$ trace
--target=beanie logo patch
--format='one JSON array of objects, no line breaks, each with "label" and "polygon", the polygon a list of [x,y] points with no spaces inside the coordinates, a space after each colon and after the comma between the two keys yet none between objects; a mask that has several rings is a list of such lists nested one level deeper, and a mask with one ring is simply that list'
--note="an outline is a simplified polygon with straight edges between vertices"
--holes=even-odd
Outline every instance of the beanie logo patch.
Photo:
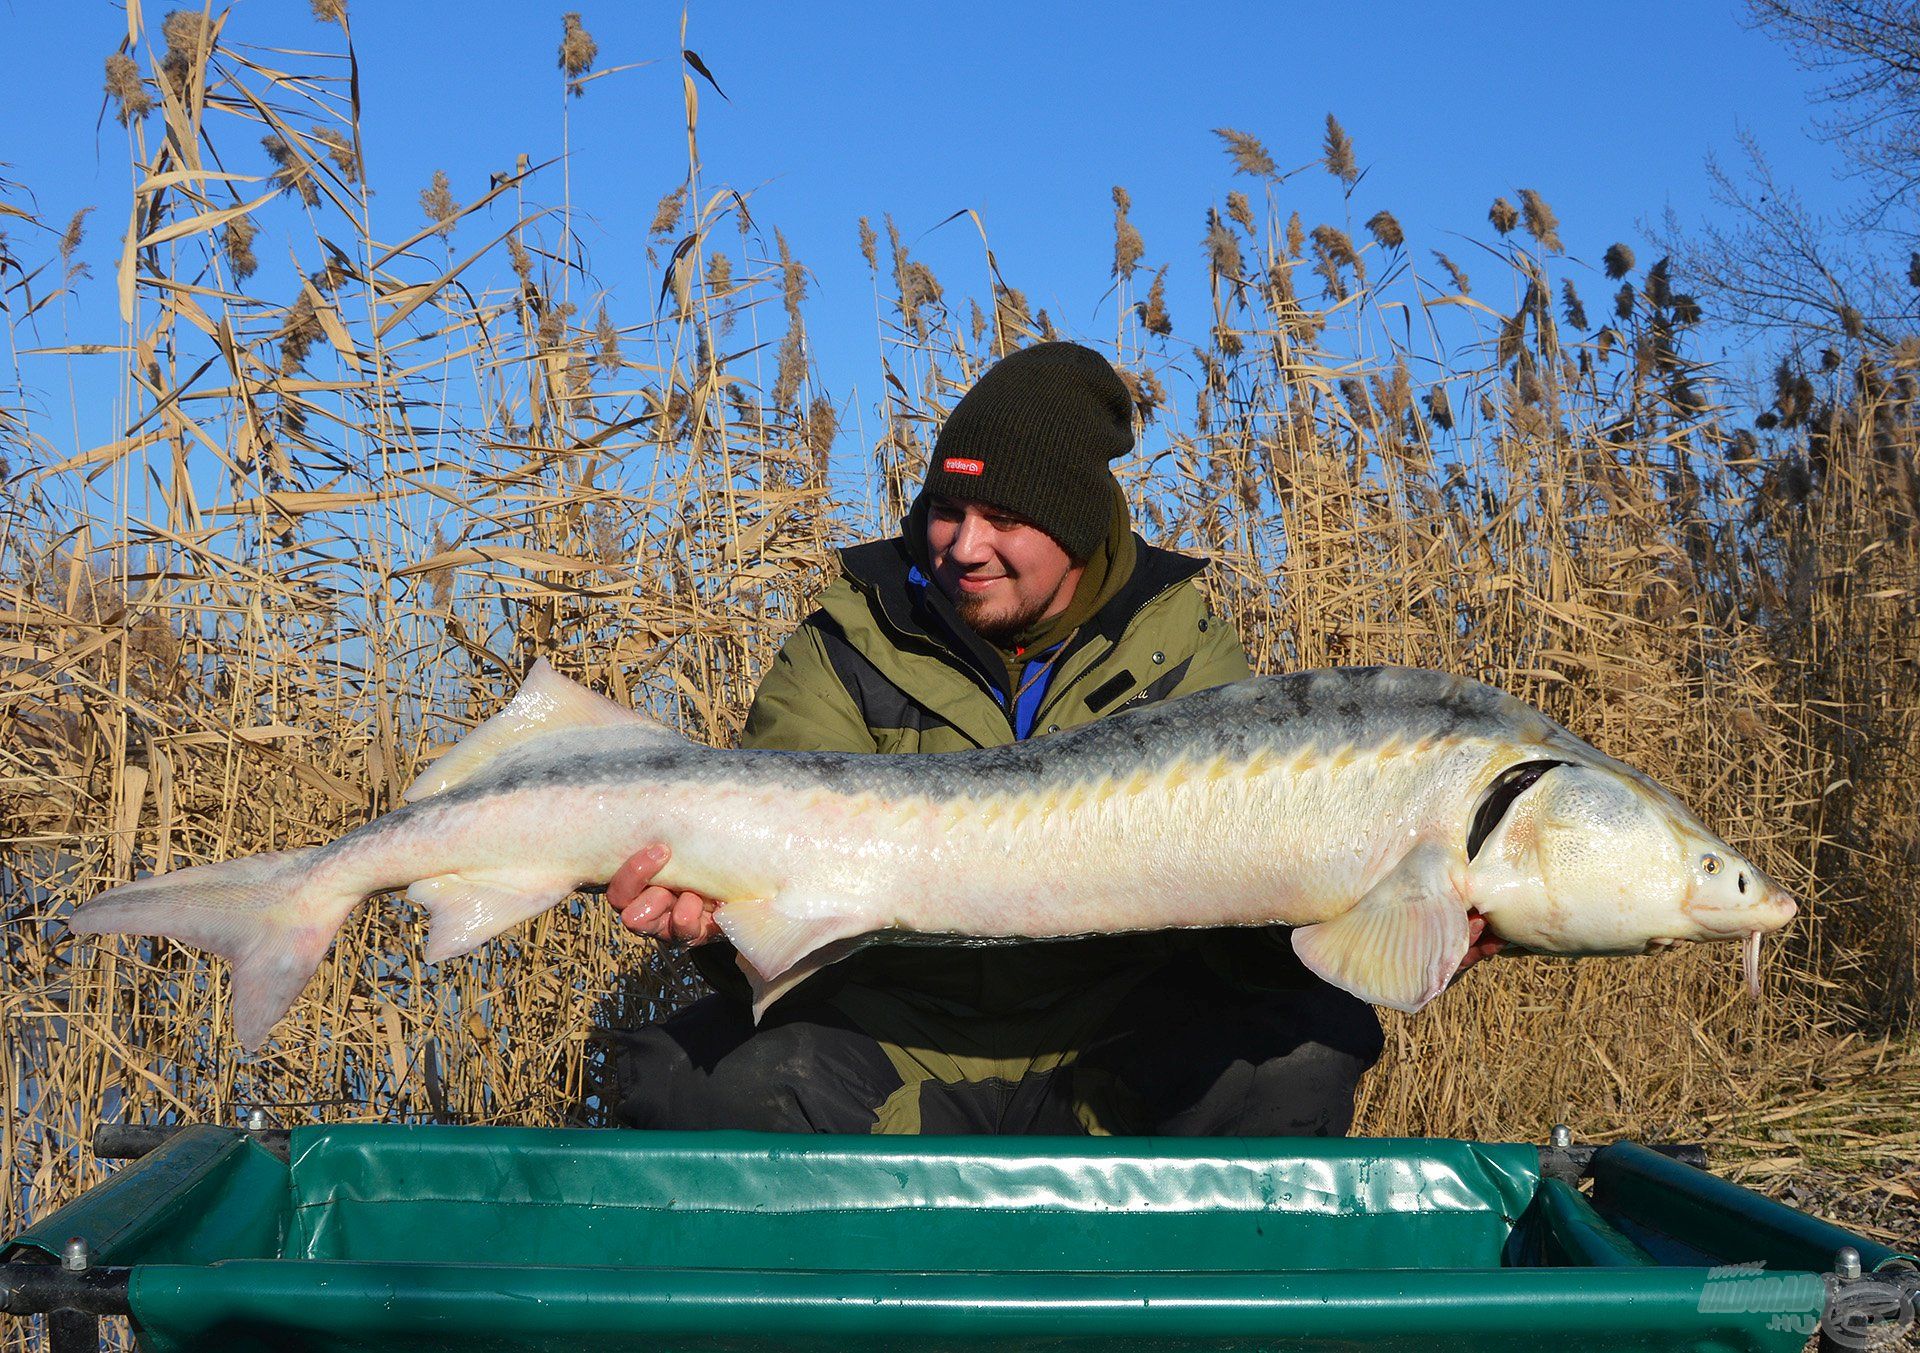
[{"label": "beanie logo patch", "polygon": [[961,457],[946,457],[941,464],[945,472],[974,476],[983,475],[985,467],[984,462],[978,459]]}]

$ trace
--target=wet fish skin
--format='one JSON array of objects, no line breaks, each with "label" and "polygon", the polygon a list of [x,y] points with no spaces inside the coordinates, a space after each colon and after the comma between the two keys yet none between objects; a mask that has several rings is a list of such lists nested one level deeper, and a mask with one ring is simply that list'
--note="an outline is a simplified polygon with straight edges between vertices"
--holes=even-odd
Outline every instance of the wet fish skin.
[{"label": "wet fish skin", "polygon": [[1602,754],[1525,704],[1479,683],[1416,669],[1353,668],[1262,678],[1117,715],[1052,737],[965,753],[905,756],[717,750],[700,746],[538,665],[512,703],[429,769],[399,808],[327,845],[188,869],[111,889],[75,913],[77,933],[163,934],[232,960],[236,1035],[256,1048],[297,996],[348,912],[369,894],[402,887],[430,912],[429,961],[456,956],[610,874],[639,848],[664,840],[673,854],[658,882],[708,894],[756,989],[756,1012],[860,937],[915,933],[982,939],[1026,939],[1163,927],[1290,924],[1301,959],[1328,980],[1379,1004],[1417,1010],[1442,990],[1466,948],[1467,908],[1478,908],[1498,935],[1541,953],[1637,952],[1678,940],[1741,938],[1786,924],[1794,903],[1653,781]]}]

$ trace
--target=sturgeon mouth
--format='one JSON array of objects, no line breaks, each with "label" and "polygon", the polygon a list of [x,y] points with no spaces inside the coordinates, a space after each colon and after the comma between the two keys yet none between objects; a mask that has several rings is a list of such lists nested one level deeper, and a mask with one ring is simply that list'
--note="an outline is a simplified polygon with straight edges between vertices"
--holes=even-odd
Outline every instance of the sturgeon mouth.
[{"label": "sturgeon mouth", "polygon": [[1756,1000],[1762,997],[1759,968],[1762,931],[1757,928],[1747,932],[1743,940],[1742,951],[1743,974],[1749,994]]},{"label": "sturgeon mouth", "polygon": [[1520,762],[1502,771],[1482,794],[1471,823],[1466,844],[1467,857],[1470,862],[1476,857],[1488,837],[1506,816],[1519,796],[1553,768],[1573,764],[1568,761],[1543,759]]}]

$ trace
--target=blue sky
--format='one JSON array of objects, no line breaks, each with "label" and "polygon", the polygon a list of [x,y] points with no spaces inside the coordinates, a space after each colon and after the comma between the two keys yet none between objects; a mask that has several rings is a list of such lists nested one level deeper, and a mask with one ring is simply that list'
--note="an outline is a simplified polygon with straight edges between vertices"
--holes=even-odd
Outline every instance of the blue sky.
[{"label": "blue sky", "polygon": [[[1398,215],[1416,249],[1444,248],[1469,267],[1492,198],[1531,186],[1557,209],[1570,255],[1594,264],[1616,238],[1647,254],[1638,227],[1670,205],[1689,220],[1710,212],[1701,161],[1711,151],[1733,158],[1737,131],[1751,129],[1816,205],[1840,200],[1832,152],[1807,136],[1809,80],[1730,3],[1269,5],[694,3],[687,35],[731,99],[702,90],[701,143],[707,181],[748,189],[760,224],[780,227],[816,279],[807,317],[827,388],[871,408],[879,391],[871,283],[856,246],[856,220],[889,212],[950,288],[985,292],[978,236],[966,220],[919,237],[964,207],[980,212],[1005,276],[1067,331],[1098,339],[1112,335],[1110,187],[1128,187],[1152,265],[1173,263],[1175,332],[1202,333],[1200,248],[1206,209],[1238,185],[1212,128],[1230,126],[1258,135],[1284,166],[1314,160],[1328,111],[1345,123],[1366,174],[1352,202],[1353,226],[1383,206]],[[369,168],[382,233],[396,239],[421,222],[414,197],[437,167],[466,201],[523,152],[538,161],[560,150],[559,4],[354,0],[353,29],[362,69]],[[126,29],[118,5],[0,0],[0,160],[55,225],[85,204],[100,207],[81,255],[99,279],[111,278],[128,184],[122,130],[99,110],[102,63]],[[654,203],[684,173],[677,4],[575,1],[600,46],[599,67],[652,59],[657,64],[597,81],[572,105],[574,191],[595,270],[635,314],[651,300],[639,259]],[[333,51],[339,34],[313,21],[302,0],[242,0],[227,23],[229,41]],[[1342,210],[1330,180],[1315,170],[1291,184],[1310,223]],[[114,337],[106,286],[70,320],[72,342]],[[235,158],[256,160],[257,129],[234,128]]]}]

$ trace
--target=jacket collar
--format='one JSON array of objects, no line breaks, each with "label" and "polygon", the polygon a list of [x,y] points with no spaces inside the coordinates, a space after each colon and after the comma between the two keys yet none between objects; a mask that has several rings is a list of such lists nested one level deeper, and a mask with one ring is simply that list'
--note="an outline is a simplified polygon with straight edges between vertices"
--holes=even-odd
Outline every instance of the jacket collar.
[{"label": "jacket collar", "polygon": [[867,597],[883,623],[898,636],[935,646],[966,669],[1004,704],[1007,696],[1005,666],[993,647],[963,623],[947,596],[921,575],[904,537],[898,537],[849,547],[840,552],[841,569],[850,582]]},{"label": "jacket collar", "polygon": [[[848,547],[840,551],[841,571],[868,598],[882,621],[899,636],[934,645],[962,665],[1005,703],[1007,672],[997,650],[965,625],[944,593],[919,574],[903,536]],[[1147,545],[1135,534],[1136,557],[1133,572],[1119,592],[1076,633],[1061,661],[1096,638],[1115,643],[1138,613],[1153,599],[1206,569],[1204,560]]]}]

